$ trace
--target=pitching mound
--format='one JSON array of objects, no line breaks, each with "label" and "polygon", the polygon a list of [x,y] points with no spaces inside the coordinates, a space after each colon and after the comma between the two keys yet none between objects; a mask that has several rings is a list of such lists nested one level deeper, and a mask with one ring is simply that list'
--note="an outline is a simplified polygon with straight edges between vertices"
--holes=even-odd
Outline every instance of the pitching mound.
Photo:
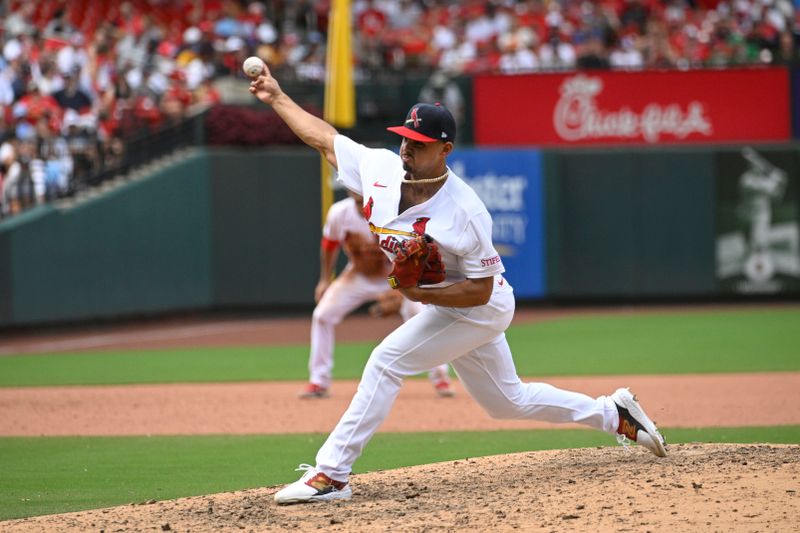
[{"label": "pitching mound", "polygon": [[800,446],[691,444],[671,446],[667,459],[657,459],[638,447],[627,452],[622,447],[534,452],[463,460],[352,476],[354,497],[351,501],[277,507],[272,500],[274,487],[4,522],[0,522],[2,531],[209,531],[232,530],[259,531],[452,531],[456,530],[491,531],[521,530],[529,531],[788,531],[800,524]]}]

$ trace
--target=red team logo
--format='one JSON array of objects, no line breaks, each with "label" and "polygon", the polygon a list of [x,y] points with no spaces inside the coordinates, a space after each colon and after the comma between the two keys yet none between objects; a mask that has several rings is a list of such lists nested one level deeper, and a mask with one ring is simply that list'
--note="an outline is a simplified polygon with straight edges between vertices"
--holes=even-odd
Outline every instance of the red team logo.
[{"label": "red team logo", "polygon": [[413,122],[414,129],[418,128],[422,120],[422,119],[418,118],[417,114],[418,108],[414,107],[411,112],[410,115],[411,118],[405,121],[405,123]]},{"label": "red team logo", "polygon": [[421,217],[417,218],[416,222],[412,224],[413,232],[419,235],[424,235],[426,231],[426,225],[430,218],[428,217]]},{"label": "red team logo", "polygon": [[368,221],[370,220],[374,203],[373,199],[371,196],[363,207],[362,211],[363,211],[364,218]]}]

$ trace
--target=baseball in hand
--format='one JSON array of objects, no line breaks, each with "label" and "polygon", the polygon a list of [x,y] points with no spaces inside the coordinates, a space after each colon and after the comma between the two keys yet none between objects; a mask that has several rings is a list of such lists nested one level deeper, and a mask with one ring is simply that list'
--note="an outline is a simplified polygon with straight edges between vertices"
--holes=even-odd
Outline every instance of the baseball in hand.
[{"label": "baseball in hand", "polygon": [[251,56],[246,59],[243,63],[243,70],[246,75],[251,78],[255,78],[259,76],[263,71],[264,63],[260,58],[255,56]]}]

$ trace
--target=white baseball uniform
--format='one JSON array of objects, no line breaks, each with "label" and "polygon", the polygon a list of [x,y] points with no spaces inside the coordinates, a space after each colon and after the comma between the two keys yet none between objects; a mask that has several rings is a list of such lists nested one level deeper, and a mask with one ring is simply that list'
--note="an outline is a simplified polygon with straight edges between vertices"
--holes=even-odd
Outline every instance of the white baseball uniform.
[{"label": "white baseball uniform", "polygon": [[[311,346],[309,362],[310,382],[325,388],[331,387],[335,339],[335,327],[350,313],[365,303],[376,300],[378,295],[390,289],[386,279],[390,264],[377,246],[376,237],[371,233],[359,206],[354,199],[349,197],[333,204],[328,212],[323,230],[323,245],[342,246],[349,259],[343,271],[331,284],[321,298],[313,313],[311,332]],[[406,321],[423,309],[424,305],[404,298],[400,310],[401,317]],[[431,369],[428,376],[435,384],[442,381],[449,382],[448,366],[444,364]]]},{"label": "white baseball uniform", "polygon": [[617,408],[611,397],[601,396],[595,399],[583,394],[561,390],[545,383],[522,383],[518,376],[504,332],[512,320],[515,303],[512,289],[502,276],[504,266],[491,241],[492,223],[489,213],[474,191],[451,171],[442,188],[426,201],[398,214],[403,172],[400,156],[389,150],[368,148],[338,134],[334,141],[340,181],[348,188],[363,196],[365,212],[373,232],[379,236],[382,250],[392,259],[399,243],[414,231],[428,233],[438,243],[447,275],[442,287],[470,278],[494,277],[493,291],[488,304],[473,307],[453,308],[429,305],[386,337],[372,352],[353,400],[335,428],[317,454],[317,469],[336,481],[347,481],[354,462],[387,415],[405,378],[449,361],[467,390],[492,417],[532,419],[554,422],[577,422],[614,434],[620,421]]}]

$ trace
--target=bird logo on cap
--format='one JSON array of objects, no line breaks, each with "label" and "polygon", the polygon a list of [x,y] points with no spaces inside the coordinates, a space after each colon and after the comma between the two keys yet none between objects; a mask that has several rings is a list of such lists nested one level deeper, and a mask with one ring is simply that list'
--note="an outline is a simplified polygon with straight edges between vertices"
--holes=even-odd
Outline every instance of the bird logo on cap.
[{"label": "bird logo on cap", "polygon": [[414,128],[419,128],[419,125],[422,121],[422,119],[417,116],[418,107],[414,107],[411,111],[410,115],[411,117],[404,122],[407,124],[410,122],[413,122]]}]

